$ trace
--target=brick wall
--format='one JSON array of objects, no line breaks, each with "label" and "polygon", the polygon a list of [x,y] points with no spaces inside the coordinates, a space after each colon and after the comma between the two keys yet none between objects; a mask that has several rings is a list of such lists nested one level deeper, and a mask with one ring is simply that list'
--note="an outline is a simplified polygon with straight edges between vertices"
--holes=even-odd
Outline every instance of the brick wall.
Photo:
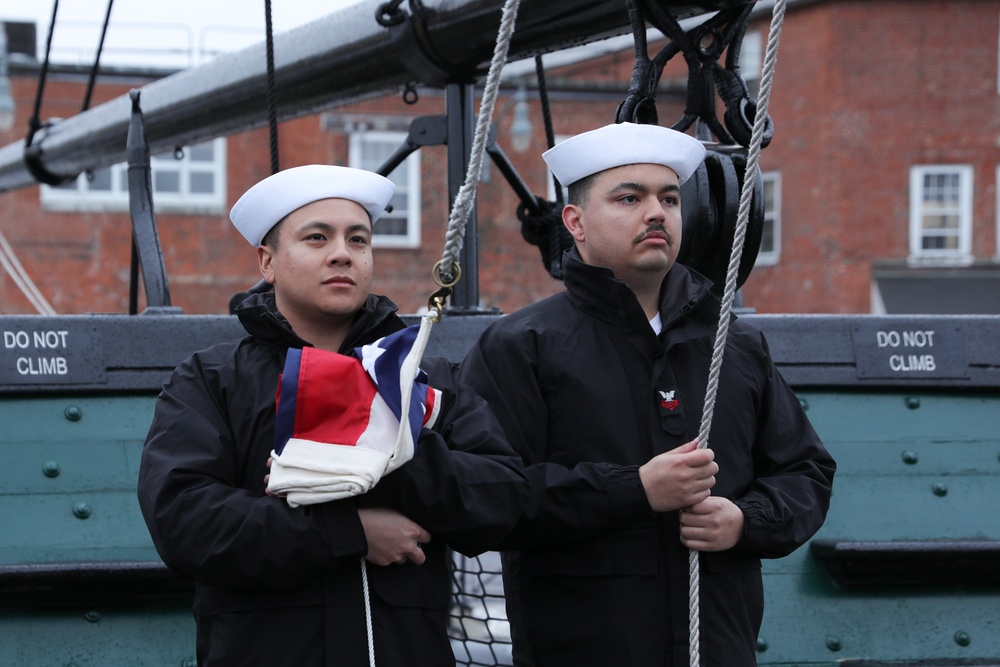
[{"label": "brick wall", "polygon": [[[776,266],[757,266],[744,288],[745,303],[761,312],[868,313],[872,262],[908,256],[908,169],[915,164],[957,163],[974,165],[975,212],[973,253],[984,260],[998,255],[995,168],[1000,161],[997,80],[999,1],[866,0],[810,3],[788,12],[782,34],[771,105],[776,134],[760,160],[763,170],[780,170],[782,181],[781,259]],[[0,194],[0,228],[26,269],[58,313],[125,312],[128,298],[130,223],[126,212],[58,213],[41,209],[37,186]],[[225,313],[230,296],[259,280],[255,253],[229,224],[226,211],[251,184],[271,173],[266,127],[228,137],[227,209],[214,215],[158,214],[157,219],[173,302],[188,313]],[[516,196],[494,167],[480,186],[478,205],[479,290],[482,306],[509,312],[563,288],[543,268],[537,248],[522,241]],[[448,211],[445,147],[421,148],[423,221],[419,249],[377,249],[374,290],[390,295],[405,312],[416,312],[434,289],[429,270],[440,257]],[[555,133],[565,136],[611,122],[632,74],[631,48],[617,54],[548,71]],[[348,164],[348,135],[324,129],[320,114],[282,123],[279,129],[282,168],[314,162]],[[497,103],[498,139],[527,185],[537,195],[546,195],[543,121],[536,95],[528,94],[535,147],[520,155],[509,146],[510,89]],[[417,105],[406,106],[397,94],[343,108],[339,112],[414,116],[442,114],[445,106],[441,91],[422,91]],[[86,78],[50,75],[42,117],[68,117],[78,112]],[[37,85],[32,78],[13,76],[19,116],[15,129],[0,137],[4,146],[23,136]],[[35,312],[5,272],[0,272],[0,313]],[[124,94],[145,80],[100,79],[93,105]],[[664,91],[657,103],[661,124],[670,125],[681,115],[682,102]],[[687,71],[677,57],[668,66],[662,81],[682,85]],[[751,27],[766,32],[768,19]]]},{"label": "brick wall", "polygon": [[762,153],[761,168],[782,172],[782,260],[774,267],[757,267],[744,289],[745,302],[762,312],[869,313],[869,298],[872,262],[887,259],[904,260],[909,252],[909,169],[917,164],[971,164],[974,169],[974,209],[973,254],[981,260],[997,256],[995,170],[998,163],[997,28],[1000,17],[999,2],[869,0],[849,2],[816,3],[787,14],[781,38],[771,110],[776,126],[774,142]]}]

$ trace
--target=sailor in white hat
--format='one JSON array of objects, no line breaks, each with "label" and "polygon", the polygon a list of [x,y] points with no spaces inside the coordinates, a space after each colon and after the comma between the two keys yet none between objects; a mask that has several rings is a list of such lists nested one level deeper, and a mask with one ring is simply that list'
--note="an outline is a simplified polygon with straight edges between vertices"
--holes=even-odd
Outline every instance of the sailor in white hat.
[{"label": "sailor in white hat", "polygon": [[515,664],[638,667],[686,664],[689,551],[702,552],[701,597],[703,663],[707,667],[753,667],[764,602],[760,571],[760,557],[796,550],[820,528],[829,505],[835,465],[772,360],[763,334],[740,318],[730,323],[712,433],[714,448],[698,448],[697,433],[721,305],[710,280],[676,261],[681,235],[681,183],[696,170],[705,152],[696,139],[659,126],[619,124],[593,130],[563,142],[544,155],[555,176],[570,188],[562,220],[576,242],[562,257],[565,290],[495,321],[484,331],[460,365],[460,379],[487,400],[531,479],[527,510],[504,546],[504,580]]},{"label": "sailor in white hat", "polygon": [[[518,523],[528,486],[519,463],[483,400],[455,382],[450,362],[421,356],[390,298],[369,292],[372,270],[371,228],[393,196],[393,184],[377,174],[340,167],[311,165],[282,171],[253,186],[232,208],[231,221],[257,252],[262,276],[275,290],[251,294],[234,311],[247,333],[196,352],[178,366],[159,395],[139,466],[137,497],[156,549],[168,565],[196,582],[197,662],[201,667],[369,664],[370,651],[377,654],[379,667],[454,664],[446,604],[426,604],[451,597],[447,570],[452,548],[469,555],[494,548]],[[284,473],[271,480],[266,465],[281,456]]]},{"label": "sailor in white hat", "polygon": [[230,216],[233,223],[250,244],[257,247],[259,267],[264,280],[273,286],[275,307],[300,337],[316,346],[337,352],[359,311],[368,300],[373,271],[371,248],[372,225],[384,211],[395,191],[392,181],[375,173],[359,169],[327,165],[306,165],[281,171],[255,184],[233,206]]},{"label": "sailor in white hat", "polygon": [[573,237],[580,257],[585,263],[609,269],[633,291],[650,320],[657,316],[660,290],[664,277],[676,260],[681,242],[681,184],[693,174],[707,153],[701,142],[686,134],[664,127],[646,124],[621,123],[609,125],[571,137],[543,154],[543,158],[556,178],[568,189],[568,203],[562,213],[563,222]]}]

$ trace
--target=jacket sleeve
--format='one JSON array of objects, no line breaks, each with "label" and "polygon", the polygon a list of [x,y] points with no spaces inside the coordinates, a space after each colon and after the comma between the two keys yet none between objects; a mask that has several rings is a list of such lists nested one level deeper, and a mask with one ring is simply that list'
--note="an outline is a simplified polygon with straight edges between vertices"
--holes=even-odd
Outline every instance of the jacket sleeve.
[{"label": "jacket sleeve", "polygon": [[263,483],[272,429],[261,425],[268,400],[273,406],[273,387],[261,387],[259,382],[235,382],[231,372],[211,354],[197,354],[179,366],[160,392],[140,463],[137,489],[139,504],[156,549],[167,566],[199,583],[220,586],[293,586],[351,556],[351,563],[368,550],[354,500],[337,501],[304,508],[290,508],[283,499],[266,496]]},{"label": "jacket sleeve", "polygon": [[547,461],[548,411],[538,370],[538,349],[533,331],[509,331],[494,326],[487,330],[462,362],[460,377],[487,401],[502,426],[510,444],[523,460],[530,485],[530,495],[523,514],[516,528],[502,545],[502,549],[522,549],[562,544],[595,536],[637,520],[648,519],[651,511],[638,475],[638,467],[599,462],[580,462],[571,467]]},{"label": "jacket sleeve", "polygon": [[385,477],[359,501],[364,505],[391,506],[426,528],[437,539],[445,539],[455,551],[471,556],[496,548],[513,528],[522,512],[528,489],[520,458],[510,447],[498,423],[483,399],[456,379],[456,370],[446,359],[425,358],[421,366],[428,374],[431,386],[442,391],[443,401],[442,410],[434,429],[423,429],[411,460]]},{"label": "jacket sleeve", "polygon": [[836,464],[810,423],[798,399],[779,373],[771,357],[763,334],[758,333],[765,357],[765,381],[762,392],[757,436],[753,450],[754,468],[753,479],[746,494],[734,501],[745,514],[744,532],[737,549],[757,551],[762,558],[777,558],[789,554],[807,541],[823,524],[829,507]]}]

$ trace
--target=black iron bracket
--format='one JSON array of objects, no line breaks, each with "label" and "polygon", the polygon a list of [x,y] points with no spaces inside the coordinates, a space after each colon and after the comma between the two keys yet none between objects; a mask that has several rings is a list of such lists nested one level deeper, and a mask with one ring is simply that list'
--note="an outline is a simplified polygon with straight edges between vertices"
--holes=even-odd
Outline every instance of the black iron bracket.
[{"label": "black iron bracket", "polygon": [[[671,127],[679,131],[687,131],[697,120],[703,122],[721,143],[749,147],[756,113],[756,100],[752,99],[740,73],[739,56],[753,3],[721,10],[703,23],[687,31],[657,0],[627,0],[635,47],[635,61],[629,92],[616,113],[616,122],[658,123],[655,105],[656,90],[665,65],[676,53],[681,53],[688,67],[687,101],[683,116]],[[649,58],[645,34],[647,20],[671,40],[653,58]],[[773,134],[773,122],[767,117],[762,145],[767,146]],[[726,108],[723,125],[716,113],[716,94],[721,98]],[[722,53],[726,54],[725,67],[719,64]]]},{"label": "black iron bracket", "polygon": [[162,311],[171,306],[167,277],[153,209],[152,186],[149,148],[145,135],[139,100],[141,93],[137,90],[131,90],[130,95],[132,105],[126,145],[130,211],[133,235],[133,248],[131,268],[132,281],[130,287],[130,314],[137,314],[137,293],[138,271],[141,267],[148,307]]}]

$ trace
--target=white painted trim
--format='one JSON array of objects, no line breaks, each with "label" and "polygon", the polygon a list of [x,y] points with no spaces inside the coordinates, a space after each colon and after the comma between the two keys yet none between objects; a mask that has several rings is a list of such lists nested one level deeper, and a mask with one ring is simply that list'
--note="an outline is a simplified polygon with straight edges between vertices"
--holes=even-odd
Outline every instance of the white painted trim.
[{"label": "white painted trim", "polygon": [[[386,235],[378,233],[378,223],[374,226],[372,244],[374,248],[416,248],[420,246],[421,240],[421,171],[420,150],[412,152],[388,177],[397,184],[397,193],[405,192],[407,196],[406,225],[406,235]],[[361,157],[362,140],[401,145],[407,136],[407,132],[368,130],[361,128],[349,134],[349,164],[353,167],[374,170],[381,166],[376,164],[363,164]]]},{"label": "white painted trim", "polygon": [[[920,265],[935,264],[964,265],[972,262],[971,248],[972,230],[973,172],[971,165],[940,164],[936,165],[915,165],[910,168],[909,227],[909,263]],[[925,249],[921,243],[926,235],[922,225],[921,213],[924,205],[924,194],[923,179],[926,174],[936,174],[957,175],[959,179],[958,203],[954,213],[958,218],[958,227],[956,231],[958,245],[957,249]]]},{"label": "white painted trim", "polygon": [[769,216],[765,209],[765,220],[771,219],[772,224],[772,234],[774,242],[773,249],[769,252],[759,251],[756,261],[755,266],[774,266],[780,261],[781,249],[782,205],[782,183],[780,170],[779,171],[762,172],[762,177],[765,183],[769,181],[773,183],[773,195],[774,209]]},{"label": "white painted trim", "polygon": [[[155,212],[194,214],[215,214],[226,211],[226,176],[227,172],[226,139],[221,137],[212,140],[213,152],[211,162],[191,162],[189,147],[183,148],[183,157],[178,160],[166,155],[152,156],[150,161],[153,183],[153,203]],[[110,190],[90,190],[87,174],[82,174],[72,183],[59,187],[53,187],[43,184],[40,188],[40,200],[44,209],[55,211],[129,211],[129,202],[127,162],[112,165],[104,171],[110,172]],[[212,174],[214,190],[210,193],[191,193],[189,176],[197,173]],[[178,174],[178,192],[158,191],[155,186],[157,174],[172,173]]]}]

